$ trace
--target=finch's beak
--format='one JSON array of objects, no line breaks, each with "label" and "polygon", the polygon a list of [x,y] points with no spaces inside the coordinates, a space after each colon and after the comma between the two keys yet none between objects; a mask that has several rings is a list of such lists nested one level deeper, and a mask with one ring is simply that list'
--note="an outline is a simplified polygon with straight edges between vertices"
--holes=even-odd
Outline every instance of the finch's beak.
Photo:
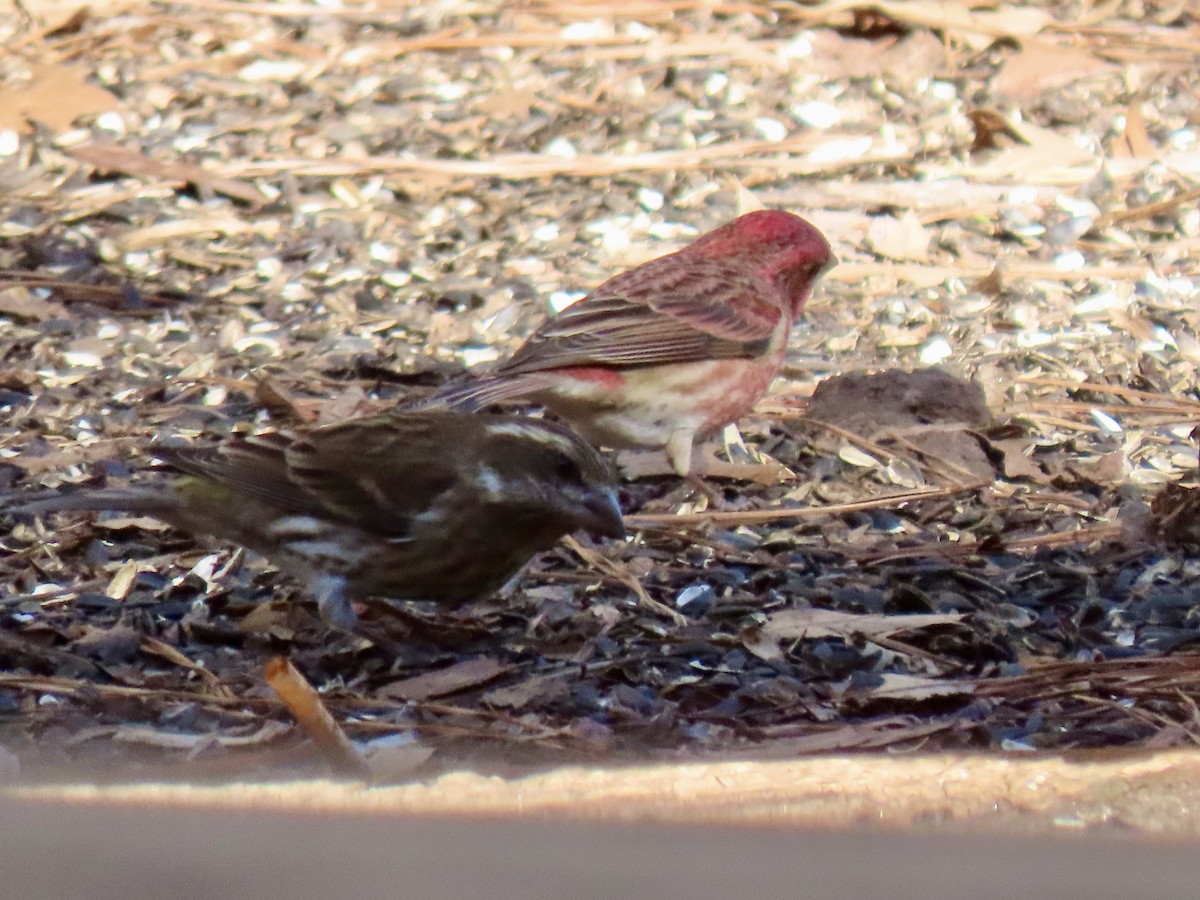
[{"label": "finch's beak", "polygon": [[615,491],[611,490],[593,491],[584,504],[586,512],[583,517],[582,528],[591,533],[615,539],[624,539],[626,535],[622,514]]}]

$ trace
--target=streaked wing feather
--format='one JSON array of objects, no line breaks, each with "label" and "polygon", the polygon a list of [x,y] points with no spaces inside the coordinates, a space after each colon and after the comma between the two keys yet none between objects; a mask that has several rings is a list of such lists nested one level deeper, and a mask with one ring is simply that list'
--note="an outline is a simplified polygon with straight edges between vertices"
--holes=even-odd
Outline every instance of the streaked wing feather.
[{"label": "streaked wing feather", "polygon": [[412,521],[458,478],[453,460],[454,447],[443,446],[423,416],[411,414],[400,420],[386,415],[317,429],[301,437],[269,433],[236,440],[216,448],[167,448],[157,453],[164,461],[183,472],[209,479],[288,512],[333,516],[389,538],[403,537],[411,529]]},{"label": "streaked wing feather", "polygon": [[[755,357],[764,353],[783,313],[746,287],[737,272],[717,266],[690,268],[673,280],[617,278],[544,323],[513,357],[497,369],[495,374],[512,375],[570,366],[605,365],[657,365],[719,359]],[[624,291],[619,290],[624,281],[632,281]]]},{"label": "streaked wing feather", "polygon": [[405,405],[404,409],[415,409],[447,408],[474,411],[495,403],[525,399],[545,379],[536,373],[511,377],[488,377],[450,384],[440,389],[436,393]]},{"label": "streaked wing feather", "polygon": [[403,421],[386,416],[315,430],[293,444],[286,454],[291,479],[330,512],[375,532],[394,538],[409,533],[414,518],[434,504],[436,498],[460,478],[454,459],[457,447],[447,445],[444,434],[426,426],[421,416],[411,414]]},{"label": "streaked wing feather", "polygon": [[236,439],[219,447],[207,448],[180,447],[156,449],[155,454],[172,467],[184,473],[208,479],[230,487],[236,491],[291,512],[312,512],[319,509],[319,503],[299,490],[289,475],[283,451],[290,439],[278,433]]}]

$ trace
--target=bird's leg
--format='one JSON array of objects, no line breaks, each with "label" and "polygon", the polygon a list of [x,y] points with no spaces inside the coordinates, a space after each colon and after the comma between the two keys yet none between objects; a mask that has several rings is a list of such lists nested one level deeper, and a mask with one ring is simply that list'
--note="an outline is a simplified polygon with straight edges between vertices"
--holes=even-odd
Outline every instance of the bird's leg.
[{"label": "bird's leg", "polygon": [[355,612],[348,597],[346,577],[340,575],[322,574],[312,580],[310,587],[316,599],[321,618],[327,625],[347,633],[357,641],[365,638],[385,653],[397,657],[401,648],[375,623],[364,623]]},{"label": "bird's leg", "polygon": [[694,445],[695,433],[693,429],[680,429],[672,432],[665,445],[665,450],[672,467],[681,478],[687,479],[691,470]]},{"label": "bird's leg", "polygon": [[310,587],[317,601],[318,609],[322,620],[333,627],[349,632],[355,632],[359,625],[359,619],[352,607],[347,594],[347,584],[344,576],[327,574],[322,574],[313,579]]},{"label": "bird's leg", "polygon": [[729,506],[722,493],[707,483],[699,472],[692,472],[686,477],[685,481],[692,489],[706,498],[710,507],[716,510],[728,510]]},{"label": "bird's leg", "polygon": [[396,657],[402,653],[403,646],[395,641],[379,621],[363,621],[355,612],[348,597],[346,579],[342,576],[326,574],[314,578],[310,586],[317,600],[318,609],[322,619],[329,626],[348,633],[355,641],[366,639],[386,654]]},{"label": "bird's leg", "polygon": [[[713,508],[721,508],[726,504],[720,493],[708,485],[703,479],[703,473],[693,468],[695,430],[691,429],[680,429],[673,432],[666,443],[665,449],[669,462],[677,474],[694,490],[703,495]],[[704,468],[702,459],[700,468]]]}]

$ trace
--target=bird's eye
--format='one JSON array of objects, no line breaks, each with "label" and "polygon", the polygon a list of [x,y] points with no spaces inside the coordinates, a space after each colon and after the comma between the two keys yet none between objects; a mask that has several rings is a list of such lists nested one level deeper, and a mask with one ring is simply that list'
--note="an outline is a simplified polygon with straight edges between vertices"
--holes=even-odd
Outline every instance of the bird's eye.
[{"label": "bird's eye", "polygon": [[562,453],[558,453],[554,461],[554,466],[556,474],[564,480],[577,481],[582,479],[582,474],[576,461],[571,457]]}]

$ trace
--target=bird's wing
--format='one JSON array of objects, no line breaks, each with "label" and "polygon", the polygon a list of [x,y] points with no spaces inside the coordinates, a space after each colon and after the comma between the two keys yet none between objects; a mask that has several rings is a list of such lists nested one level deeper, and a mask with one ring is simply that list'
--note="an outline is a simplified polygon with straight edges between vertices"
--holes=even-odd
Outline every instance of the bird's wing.
[{"label": "bird's wing", "polygon": [[377,416],[317,429],[290,444],[285,455],[290,480],[327,512],[367,530],[398,539],[410,533],[415,519],[435,505],[438,498],[462,477],[458,463],[463,447],[477,439],[473,429],[463,423],[464,434],[437,422],[437,414],[410,413],[403,416]]},{"label": "bird's wing", "polygon": [[716,359],[751,358],[765,353],[784,312],[763,297],[734,265],[715,264],[668,268],[658,272],[636,269],[612,280],[543,324],[512,358],[496,369],[494,375],[514,375],[572,366],[624,366],[659,365]]},{"label": "bird's wing", "polygon": [[393,539],[408,535],[414,520],[457,480],[455,435],[436,429],[427,416],[417,413],[402,417],[382,416],[361,419],[313,430],[302,436],[271,433],[236,439],[214,448],[170,448],[157,454],[177,470],[225,485],[239,495],[256,499],[286,512],[336,518]]},{"label": "bird's wing", "polygon": [[292,512],[315,512],[314,501],[299,490],[289,476],[285,454],[292,437],[281,433],[265,433],[246,437],[236,437],[216,447],[164,447],[155,449],[154,454],[178,471],[227,486],[234,492]]}]

